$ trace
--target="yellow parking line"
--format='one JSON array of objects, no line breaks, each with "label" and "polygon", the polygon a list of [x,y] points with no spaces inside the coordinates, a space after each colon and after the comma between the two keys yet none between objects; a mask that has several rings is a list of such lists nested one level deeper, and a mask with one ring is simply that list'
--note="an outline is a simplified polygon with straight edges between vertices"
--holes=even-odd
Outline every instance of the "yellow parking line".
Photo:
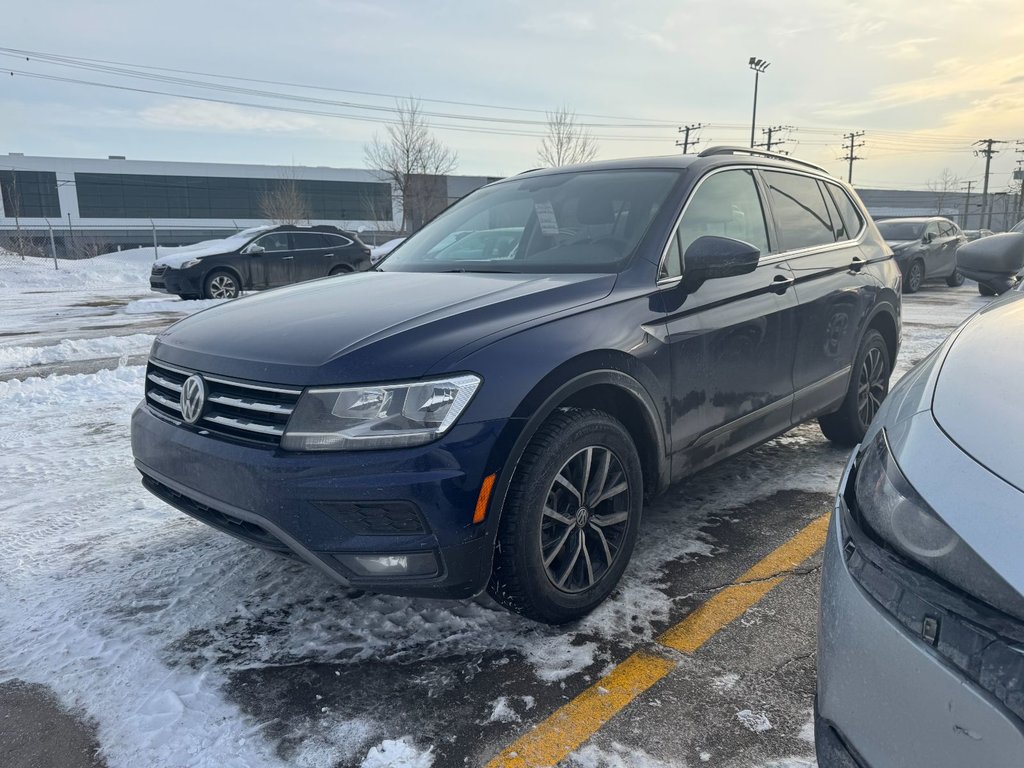
[{"label": "yellow parking line", "polygon": [[[615,667],[612,671],[555,712],[488,762],[486,768],[546,768],[556,765],[593,735],[602,726],[638,696],[653,686],[675,667],[674,661],[646,652],[636,652]],[[751,568],[732,584],[719,592],[658,638],[659,644],[680,652],[693,653],[719,631],[741,615],[781,582],[785,576],[822,546],[827,532],[829,516],[825,515],[815,520]]]},{"label": "yellow parking line", "polygon": [[659,637],[658,643],[684,653],[694,653],[717,632],[743,614],[782,581],[783,576],[805,560],[823,545],[827,531],[829,516],[825,515],[815,520],[741,576],[736,582],[720,591]]}]

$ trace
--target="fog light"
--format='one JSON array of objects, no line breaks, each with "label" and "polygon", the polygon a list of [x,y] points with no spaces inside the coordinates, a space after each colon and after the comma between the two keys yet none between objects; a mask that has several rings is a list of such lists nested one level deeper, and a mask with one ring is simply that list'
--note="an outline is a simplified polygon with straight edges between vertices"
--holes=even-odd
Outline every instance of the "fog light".
[{"label": "fog light", "polygon": [[356,574],[364,576],[405,577],[434,575],[437,571],[437,560],[432,552],[415,553],[344,555],[335,555],[335,557]]}]

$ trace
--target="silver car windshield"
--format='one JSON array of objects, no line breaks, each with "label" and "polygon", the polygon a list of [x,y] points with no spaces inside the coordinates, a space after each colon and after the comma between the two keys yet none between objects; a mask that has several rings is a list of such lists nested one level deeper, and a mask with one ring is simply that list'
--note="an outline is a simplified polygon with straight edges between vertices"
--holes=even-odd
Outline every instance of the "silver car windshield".
[{"label": "silver car windshield", "polygon": [[378,266],[385,271],[553,273],[618,271],[629,259],[680,176],[680,170],[612,170],[561,173],[507,180],[475,192],[425,226]]}]

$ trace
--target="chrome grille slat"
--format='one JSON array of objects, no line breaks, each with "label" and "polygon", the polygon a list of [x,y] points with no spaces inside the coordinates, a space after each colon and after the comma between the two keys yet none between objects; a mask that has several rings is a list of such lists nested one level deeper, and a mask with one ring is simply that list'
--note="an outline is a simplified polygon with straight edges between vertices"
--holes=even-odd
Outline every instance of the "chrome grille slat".
[{"label": "chrome grille slat", "polygon": [[146,397],[150,407],[177,420],[183,415],[179,401],[184,381],[197,372],[208,386],[205,413],[195,427],[210,433],[230,438],[276,446],[284,432],[287,420],[294,409],[302,389],[236,380],[186,369],[150,359],[146,377]]},{"label": "chrome grille slat", "polygon": [[227,395],[212,395],[207,398],[207,402],[223,405],[242,410],[249,410],[262,413],[274,414],[286,416],[290,415],[293,410],[293,406],[288,406],[234,397]]},{"label": "chrome grille slat", "polygon": [[181,385],[157,373],[149,373],[147,378],[154,383],[164,388],[179,393],[183,390]]},{"label": "chrome grille slat", "polygon": [[283,434],[284,430],[283,426],[275,426],[247,421],[242,419],[238,419],[214,413],[203,417],[201,421],[228,427],[234,429],[252,432],[265,435],[272,435],[279,437]]},{"label": "chrome grille slat", "polygon": [[150,390],[147,394],[148,397],[163,406],[173,410],[180,414],[181,410],[180,404],[178,402],[167,397],[158,391],[154,390]]}]

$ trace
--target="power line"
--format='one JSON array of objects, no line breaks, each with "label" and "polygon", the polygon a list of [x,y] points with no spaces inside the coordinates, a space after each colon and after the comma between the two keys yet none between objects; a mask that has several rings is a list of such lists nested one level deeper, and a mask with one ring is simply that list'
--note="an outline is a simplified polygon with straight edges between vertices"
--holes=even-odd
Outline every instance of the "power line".
[{"label": "power line", "polygon": [[771,153],[773,146],[784,143],[786,139],[775,139],[773,142],[773,136],[784,131],[792,130],[792,126],[772,126],[760,129],[766,137],[766,142],[755,144],[754,147],[763,147]]},{"label": "power line", "polygon": [[993,148],[995,144],[1005,144],[1010,142],[989,138],[976,141],[975,145],[985,147],[982,149],[976,150],[975,154],[979,154],[986,157],[982,197],[982,219],[985,219],[987,213],[987,221],[986,228],[991,229],[992,210],[989,206],[989,196],[988,192],[989,188],[990,168],[992,157],[1000,151]]}]

